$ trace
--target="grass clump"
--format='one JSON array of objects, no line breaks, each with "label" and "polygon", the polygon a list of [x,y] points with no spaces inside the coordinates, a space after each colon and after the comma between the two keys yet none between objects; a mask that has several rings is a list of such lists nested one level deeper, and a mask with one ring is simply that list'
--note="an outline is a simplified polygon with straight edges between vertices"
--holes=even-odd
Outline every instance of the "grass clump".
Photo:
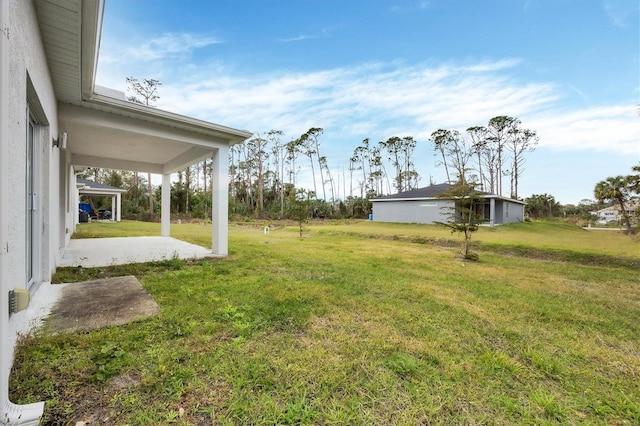
[{"label": "grass clump", "polygon": [[[455,259],[456,240],[437,227],[359,222],[337,223],[309,223],[305,239],[298,238],[296,227],[274,226],[267,237],[258,226],[230,226],[230,257],[223,259],[114,267],[102,273],[136,275],[161,308],[161,314],[139,322],[78,335],[32,336],[21,340],[11,378],[11,400],[22,403],[46,400],[44,424],[71,423],[82,420],[100,424],[499,424],[638,424],[640,414],[640,278],[635,267],[606,260],[619,255],[636,261],[640,256],[630,237],[589,233],[557,224],[532,223],[495,230],[481,228],[475,237],[481,262],[461,262]],[[172,234],[195,242],[210,239],[210,229],[197,225],[172,226]],[[581,256],[600,256],[600,262],[585,262]],[[511,251],[516,244],[528,250]]]}]

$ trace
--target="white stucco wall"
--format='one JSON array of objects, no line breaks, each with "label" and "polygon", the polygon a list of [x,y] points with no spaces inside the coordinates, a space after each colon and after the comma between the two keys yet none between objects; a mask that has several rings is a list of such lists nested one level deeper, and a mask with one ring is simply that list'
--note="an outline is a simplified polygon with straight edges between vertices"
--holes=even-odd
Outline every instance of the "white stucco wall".
[{"label": "white stucco wall", "polygon": [[38,179],[35,183],[37,196],[36,205],[39,211],[36,229],[40,243],[38,248],[40,261],[34,272],[40,280],[48,275],[47,270],[53,267],[49,259],[55,255],[48,249],[53,245],[57,245],[57,238],[54,233],[55,242],[50,239],[51,223],[49,216],[52,198],[46,195],[52,186],[57,183],[59,172],[57,163],[52,163],[52,151],[51,136],[57,134],[57,104],[39,31],[35,10],[31,1],[9,0],[9,19],[11,23],[9,45],[9,187],[11,191],[9,215],[9,228],[8,279],[12,287],[25,287],[26,255],[26,243],[25,239],[26,227],[26,139],[28,120],[27,97],[27,75],[31,81],[49,126],[39,126],[36,141]]},{"label": "white stucco wall", "polygon": [[[9,36],[4,38],[2,44],[3,60],[2,67],[7,76],[7,89],[0,92],[3,99],[2,118],[2,154],[6,172],[1,173],[4,204],[0,215],[1,227],[6,230],[7,251],[2,256],[0,279],[0,291],[2,295],[0,350],[0,403],[3,407],[0,419],[0,424],[36,424],[43,407],[42,403],[26,406],[16,406],[8,401],[8,378],[14,355],[14,345],[26,313],[9,316],[7,298],[10,290],[16,288],[27,288],[26,271],[26,168],[28,111],[27,98],[30,91],[39,106],[37,116],[48,125],[38,126],[35,143],[37,179],[34,183],[37,213],[35,224],[37,262],[34,266],[34,275],[36,282],[31,289],[35,293],[41,280],[50,278],[50,272],[54,268],[59,244],[59,233],[56,218],[52,213],[52,205],[58,204],[57,193],[51,190],[59,185],[59,161],[56,161],[57,149],[52,148],[51,138],[58,133],[57,116],[57,105],[40,35],[33,3],[29,0],[1,0],[1,30],[8,29]],[[29,307],[30,312],[38,306],[37,299],[46,296],[46,292],[38,291]],[[29,79],[34,90],[28,91]]]}]

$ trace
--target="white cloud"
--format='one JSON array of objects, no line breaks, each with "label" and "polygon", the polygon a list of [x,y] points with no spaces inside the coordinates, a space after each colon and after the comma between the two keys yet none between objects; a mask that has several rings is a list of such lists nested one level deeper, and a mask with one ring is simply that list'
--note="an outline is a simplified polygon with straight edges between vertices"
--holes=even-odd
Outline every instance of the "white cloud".
[{"label": "white cloud", "polygon": [[290,42],[301,41],[311,39],[315,39],[319,38],[319,36],[307,35],[302,34],[296,36],[285,38],[278,39],[279,42]]},{"label": "white cloud", "polygon": [[[201,66],[182,63],[179,69],[166,66],[158,107],[179,113],[259,133],[274,129],[285,131],[285,139],[297,137],[311,127],[325,128],[323,142],[330,162],[337,166],[346,161],[355,146],[368,137],[374,143],[395,135],[410,135],[423,142],[427,140],[431,132],[439,128],[463,130],[470,126],[483,124],[496,115],[510,115],[520,118],[525,126],[538,132],[541,147],[563,150],[609,150],[638,154],[640,123],[635,106],[608,105],[577,109],[561,108],[562,92],[567,90],[552,82],[521,81],[517,76],[518,58],[462,64],[450,63],[434,66],[422,64],[408,65],[401,62],[363,64],[355,66],[308,72],[284,72],[243,75],[218,63]],[[103,74],[122,82],[133,71],[114,68]]]},{"label": "white cloud", "polygon": [[562,113],[548,113],[535,116],[529,122],[532,129],[537,129],[541,143],[548,147],[563,150],[611,151],[640,156],[640,119],[636,105],[615,105],[594,107]]},{"label": "white cloud", "polygon": [[615,26],[622,29],[627,28],[630,20],[637,20],[638,15],[640,12],[640,3],[632,0],[603,0],[603,6],[607,14]]},{"label": "white cloud", "polygon": [[101,55],[100,60],[100,64],[109,63],[116,63],[136,61],[146,62],[186,56],[193,50],[224,42],[211,36],[193,34],[189,33],[175,33],[167,32],[149,39],[139,40],[128,40],[125,45],[120,45],[113,50],[118,53]]},{"label": "white cloud", "polygon": [[[441,127],[462,128],[485,123],[493,116],[504,114],[521,116],[547,107],[557,99],[554,85],[547,83],[523,83],[508,75],[508,70],[518,64],[516,59],[467,65],[448,64],[436,67],[421,65],[408,66],[400,63],[388,64],[366,64],[353,67],[303,73],[266,74],[248,77],[236,77],[230,74],[221,75],[221,69],[203,68],[189,76],[189,81],[164,82],[159,106],[205,119],[257,130],[274,128],[283,130],[290,134],[303,131],[310,126],[322,126],[329,133],[340,134],[341,138],[352,137],[359,141],[363,137],[389,137],[388,132],[403,129],[402,133],[427,138],[431,131]],[[372,134],[362,134],[362,129],[368,129]]]}]

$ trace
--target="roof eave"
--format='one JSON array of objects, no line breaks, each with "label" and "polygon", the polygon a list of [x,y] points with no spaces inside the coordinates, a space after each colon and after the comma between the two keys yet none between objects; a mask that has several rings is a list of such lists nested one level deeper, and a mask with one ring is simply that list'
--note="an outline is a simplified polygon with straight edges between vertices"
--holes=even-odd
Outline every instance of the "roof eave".
[{"label": "roof eave", "polygon": [[423,201],[444,200],[448,200],[448,198],[430,197],[410,197],[406,198],[386,198],[370,199],[371,202],[376,201],[382,202],[397,201]]},{"label": "roof eave", "polygon": [[192,131],[211,136],[220,137],[229,141],[230,145],[240,143],[253,135],[253,133],[245,130],[240,130],[210,122],[174,113],[153,107],[94,93],[90,99],[82,102],[71,102],[71,104],[139,119],[171,126],[177,128]]},{"label": "roof eave", "polygon": [[84,0],[82,4],[81,52],[81,94],[83,100],[88,100],[93,96],[97,69],[102,28],[104,12],[104,0]]},{"label": "roof eave", "polygon": [[[198,133],[226,140],[231,145],[239,143],[252,136],[252,132],[232,128],[134,103],[96,93],[95,81],[97,69],[102,28],[103,24],[105,0],[69,0],[68,9],[57,4],[60,13],[71,13],[65,18],[80,20],[78,32],[74,33],[77,37],[75,42],[66,47],[77,53],[79,62],[79,73],[73,76],[73,86],[64,86],[64,81],[58,81],[52,76],[57,98],[61,102],[123,115]],[[50,10],[52,3],[47,0],[37,0],[36,4],[41,9],[39,17],[46,26],[56,28],[51,22],[56,22],[55,17]],[[54,43],[60,43],[56,38],[58,33],[54,31],[48,31],[48,37],[54,37]],[[60,66],[61,61],[54,56],[53,61]],[[66,68],[61,68],[59,72],[67,72]],[[49,51],[47,55],[56,55]]]},{"label": "roof eave", "polygon": [[[454,200],[454,197],[411,197],[407,198],[386,198],[370,199],[371,202],[379,202],[402,201],[422,201],[445,200]],[[489,194],[481,194],[479,198],[484,198],[488,199],[493,198],[516,203],[519,204],[526,205],[526,202],[505,197]]]}]

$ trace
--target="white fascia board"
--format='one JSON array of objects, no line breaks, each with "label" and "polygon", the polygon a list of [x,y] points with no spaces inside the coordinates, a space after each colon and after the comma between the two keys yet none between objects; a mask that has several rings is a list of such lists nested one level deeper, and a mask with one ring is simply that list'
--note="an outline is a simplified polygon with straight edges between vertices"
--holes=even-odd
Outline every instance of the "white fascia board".
[{"label": "white fascia board", "polygon": [[117,193],[123,193],[127,192],[127,190],[121,189],[112,189],[98,188],[86,187],[86,186],[82,188],[79,188],[79,192],[80,194],[84,194],[91,195],[89,194],[98,195],[114,195]]},{"label": "white fascia board", "polygon": [[93,93],[91,100],[78,104],[81,106],[118,114],[129,117],[154,122],[168,126],[225,139],[229,141],[229,145],[239,143],[251,137],[254,133],[244,130],[240,130],[210,122],[189,117],[148,106]]},{"label": "white fascia board", "polygon": [[83,100],[90,99],[94,92],[101,36],[103,21],[105,0],[82,0],[81,21],[82,26],[81,39],[81,95]]}]

